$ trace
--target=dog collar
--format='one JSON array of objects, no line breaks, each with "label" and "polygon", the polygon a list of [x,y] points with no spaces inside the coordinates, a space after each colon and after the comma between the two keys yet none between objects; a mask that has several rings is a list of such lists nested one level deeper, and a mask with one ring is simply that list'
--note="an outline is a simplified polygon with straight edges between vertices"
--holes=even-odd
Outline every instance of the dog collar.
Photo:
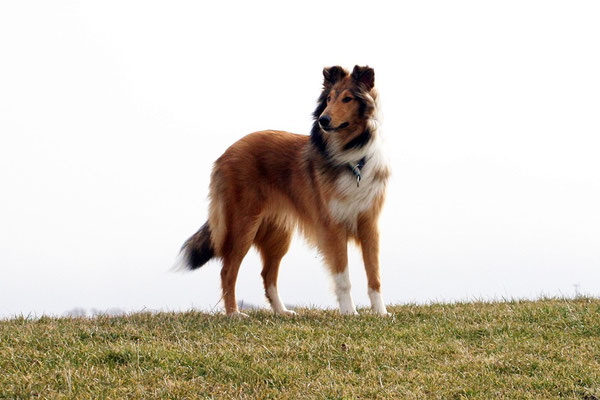
[{"label": "dog collar", "polygon": [[356,178],[357,186],[358,188],[362,177],[361,173],[364,166],[366,162],[366,155],[355,164],[349,163],[348,162],[347,166]]}]

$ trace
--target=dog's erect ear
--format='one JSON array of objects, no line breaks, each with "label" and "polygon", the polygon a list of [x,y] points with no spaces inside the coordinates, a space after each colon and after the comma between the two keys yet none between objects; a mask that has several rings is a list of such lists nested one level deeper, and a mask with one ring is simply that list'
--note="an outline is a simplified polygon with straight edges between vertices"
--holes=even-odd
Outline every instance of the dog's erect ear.
[{"label": "dog's erect ear", "polygon": [[357,84],[361,84],[365,86],[367,90],[373,89],[374,85],[374,70],[367,66],[361,67],[356,65],[353,70],[352,74],[352,78]]},{"label": "dog's erect ear", "polygon": [[331,86],[340,80],[348,75],[347,71],[345,71],[342,67],[338,66],[332,66],[334,67],[324,68],[323,70],[324,82],[324,86]]}]

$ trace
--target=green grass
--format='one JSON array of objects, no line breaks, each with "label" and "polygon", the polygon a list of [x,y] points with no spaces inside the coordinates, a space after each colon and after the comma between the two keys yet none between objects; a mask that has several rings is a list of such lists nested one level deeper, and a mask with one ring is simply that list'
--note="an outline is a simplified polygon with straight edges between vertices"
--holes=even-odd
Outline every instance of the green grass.
[{"label": "green grass", "polygon": [[0,398],[73,398],[96,399],[156,398],[333,399],[355,398],[442,399],[600,399],[600,300],[588,298],[492,303],[443,304],[422,306],[406,305],[389,307],[393,317],[381,318],[364,311],[359,317],[341,317],[335,311],[301,310],[298,318],[275,317],[267,311],[251,313],[251,319],[239,320],[196,312],[151,314],[143,313],[120,317],[15,319],[0,321]]}]

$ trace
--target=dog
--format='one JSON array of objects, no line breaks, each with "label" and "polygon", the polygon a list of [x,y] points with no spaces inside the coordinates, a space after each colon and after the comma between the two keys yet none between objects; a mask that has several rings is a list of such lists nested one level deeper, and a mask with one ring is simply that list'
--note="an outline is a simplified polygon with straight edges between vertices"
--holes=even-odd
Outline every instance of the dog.
[{"label": "dog", "polygon": [[384,202],[386,185],[391,172],[382,154],[377,121],[377,97],[374,70],[367,66],[355,66],[351,73],[339,66],[323,69],[323,88],[313,115],[314,121],[310,136],[270,130],[251,133],[230,146],[214,164],[209,190],[210,203],[208,221],[184,243],[179,256],[179,266],[189,270],[197,269],[213,258],[222,260],[221,281],[225,311],[228,316],[247,316],[238,310],[235,293],[235,286],[241,262],[253,244],[262,257],[262,275],[266,296],[275,314],[294,315],[294,311],[288,310],[279,296],[277,282],[280,263],[289,248],[293,233],[297,229],[318,249],[332,275],[341,314],[358,314],[350,292],[347,249],[348,242],[353,239],[361,248],[368,281],[368,293],[373,311],[382,315],[388,315],[380,290],[378,218]]}]

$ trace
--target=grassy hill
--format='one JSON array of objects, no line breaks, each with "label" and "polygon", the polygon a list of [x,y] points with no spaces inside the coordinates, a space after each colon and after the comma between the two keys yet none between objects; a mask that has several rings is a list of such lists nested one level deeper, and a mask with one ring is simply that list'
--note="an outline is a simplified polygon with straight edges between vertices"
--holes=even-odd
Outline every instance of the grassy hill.
[{"label": "grassy hill", "polygon": [[381,318],[364,312],[358,317],[341,317],[334,311],[299,310],[300,316],[294,319],[277,317],[265,311],[254,312],[248,320],[231,320],[223,316],[196,312],[151,314],[143,313],[120,317],[15,319],[0,321],[0,398],[147,398],[340,399],[344,398],[457,399],[600,399],[600,299],[578,298],[518,302],[449,304],[421,306],[405,305],[389,307],[393,317]]}]

